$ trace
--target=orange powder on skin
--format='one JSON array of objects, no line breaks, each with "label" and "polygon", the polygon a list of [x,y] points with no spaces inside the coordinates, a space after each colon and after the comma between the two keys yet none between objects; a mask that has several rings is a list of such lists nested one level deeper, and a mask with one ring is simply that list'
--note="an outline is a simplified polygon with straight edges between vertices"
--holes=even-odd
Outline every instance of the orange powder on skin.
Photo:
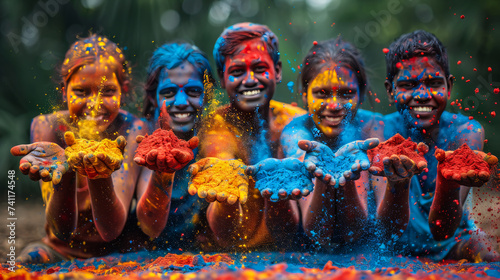
[{"label": "orange powder on skin", "polygon": [[192,180],[192,184],[199,190],[206,190],[204,191],[214,190],[218,193],[225,192],[229,195],[240,196],[239,190],[239,186],[244,185],[248,185],[248,178],[244,172],[244,166],[245,166],[241,160],[220,160],[209,168],[199,172],[196,175]]}]

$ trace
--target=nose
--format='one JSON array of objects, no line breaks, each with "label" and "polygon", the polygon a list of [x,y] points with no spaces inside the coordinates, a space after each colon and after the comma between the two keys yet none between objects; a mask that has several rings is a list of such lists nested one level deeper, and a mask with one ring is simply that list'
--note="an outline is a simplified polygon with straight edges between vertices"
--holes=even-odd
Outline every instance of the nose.
[{"label": "nose", "polygon": [[100,93],[95,93],[87,98],[86,103],[87,107],[90,109],[97,109],[99,106],[101,102],[101,97]]},{"label": "nose", "polygon": [[178,93],[175,96],[174,104],[173,105],[180,108],[185,108],[189,106],[187,93],[185,93],[183,89],[179,89]]},{"label": "nose", "polygon": [[343,108],[342,104],[335,99],[330,99],[326,101],[326,109],[329,110],[341,110]]},{"label": "nose", "polygon": [[248,72],[248,73],[243,81],[243,85],[247,87],[253,87],[257,84],[257,80],[256,79],[253,71]]},{"label": "nose", "polygon": [[431,90],[422,83],[418,89],[417,88],[413,94],[413,98],[418,101],[426,101],[432,98]]}]

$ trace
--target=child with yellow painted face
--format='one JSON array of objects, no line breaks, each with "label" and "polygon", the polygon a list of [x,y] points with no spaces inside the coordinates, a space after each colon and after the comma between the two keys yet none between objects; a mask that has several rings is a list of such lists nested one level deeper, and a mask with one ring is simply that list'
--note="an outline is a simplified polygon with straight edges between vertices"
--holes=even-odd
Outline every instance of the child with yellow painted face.
[{"label": "child with yellow painted face", "polygon": [[[120,235],[125,224],[139,171],[139,166],[133,164],[133,153],[136,147],[135,138],[145,127],[144,123],[129,113],[120,109],[123,97],[129,90],[129,71],[123,54],[116,44],[102,36],[94,35],[76,41],[67,52],[61,71],[61,89],[69,110],[39,116],[33,119],[31,130],[32,144],[15,146],[11,151],[13,155],[24,156],[21,160],[20,170],[34,181],[39,180],[46,205],[46,226],[47,236],[43,238],[42,242],[28,245],[18,256],[18,261],[35,263],[54,262],[75,258],[85,258],[104,255],[113,250],[110,242]],[[63,152],[67,144],[76,150]],[[115,155],[106,151],[117,148]]]},{"label": "child with yellow painted face", "polygon": [[277,85],[281,80],[281,64],[279,60],[278,41],[276,36],[267,26],[251,23],[239,23],[225,29],[215,44],[214,53],[222,88],[226,90],[230,101],[229,105],[220,107],[210,114],[200,133],[199,156],[203,159],[190,166],[192,177],[189,193],[205,199],[211,203],[207,214],[209,224],[218,244],[225,248],[230,247],[250,248],[285,238],[271,237],[271,232],[275,229],[281,232],[293,232],[296,226],[288,201],[283,201],[269,205],[270,202],[259,194],[245,173],[246,165],[255,164],[267,158],[281,158],[281,150],[279,139],[282,129],[294,116],[306,113],[299,108],[272,100]]},{"label": "child with yellow painted face", "polygon": [[[371,187],[375,188],[375,196],[379,206],[377,218],[383,223],[383,238],[388,238],[406,226],[402,223],[394,223],[398,226],[386,226],[392,222],[396,222],[402,214],[396,207],[392,207],[391,202],[399,198],[382,181],[374,180],[371,186],[367,172],[362,172],[369,168],[370,164],[366,151],[379,145],[379,139],[383,139],[383,131],[382,116],[359,108],[363,101],[368,90],[367,79],[364,65],[358,50],[353,46],[339,38],[315,43],[304,59],[300,78],[301,82],[304,102],[307,106],[309,114],[295,119],[286,126],[281,137],[282,146],[286,157],[303,158],[305,166],[315,177],[314,191],[307,197],[299,201],[302,212],[302,222],[305,231],[315,243],[327,247],[349,243],[360,237],[365,230],[368,215],[367,194]],[[390,182],[395,184],[400,178],[391,178]],[[407,175],[411,177],[414,172],[409,171]]]}]

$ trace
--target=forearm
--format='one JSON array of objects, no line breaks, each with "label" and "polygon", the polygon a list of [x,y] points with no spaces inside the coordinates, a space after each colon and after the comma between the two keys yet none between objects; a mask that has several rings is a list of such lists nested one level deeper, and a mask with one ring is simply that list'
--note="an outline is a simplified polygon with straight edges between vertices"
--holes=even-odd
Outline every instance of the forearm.
[{"label": "forearm", "polygon": [[432,233],[435,240],[443,240],[448,238],[454,234],[459,225],[462,218],[462,204],[460,200],[460,185],[455,182],[447,180],[441,174],[439,169],[436,181],[436,188],[434,197],[429,216],[429,225]]},{"label": "forearm", "polygon": [[[76,228],[77,224],[77,218],[78,212],[76,196],[76,174],[72,171],[68,171],[62,178],[60,184],[53,186],[53,191],[50,193],[50,197],[47,203],[46,212],[46,220],[53,233],[60,239],[65,241],[69,239]],[[44,182],[40,184],[53,184],[49,182]],[[45,188],[49,186],[41,186]]]},{"label": "forearm", "polygon": [[260,238],[254,234],[256,234],[262,221],[264,212],[260,210],[264,208],[262,196],[257,197],[253,195],[249,194],[248,201],[242,205],[238,202],[233,205],[230,205],[216,201],[210,204],[207,213],[207,217],[209,225],[220,246],[227,247],[235,246],[252,243],[254,238]]},{"label": "forearm", "polygon": [[388,180],[382,201],[379,204],[377,211],[377,218],[384,240],[388,240],[394,236],[401,236],[408,224],[410,212],[409,207],[409,190],[411,179],[405,179],[407,180],[393,181]]},{"label": "forearm", "polygon": [[168,219],[171,202],[171,198],[174,175],[176,173],[165,173],[153,171],[146,190],[138,202],[137,209],[137,216],[140,226],[144,233],[153,238],[155,238],[159,236],[165,227]]},{"label": "forearm", "polygon": [[359,237],[366,224],[367,215],[366,204],[362,202],[356,188],[355,181],[347,181],[345,185],[338,188],[335,202],[337,205],[336,216],[337,216],[335,225],[336,229],[333,236],[334,240],[342,240],[348,242],[350,242]]},{"label": "forearm", "polygon": [[89,179],[87,180],[89,187],[92,211],[95,225],[97,230],[104,241],[110,241],[115,239],[122,231],[127,218],[126,208],[116,195],[113,185],[113,181],[111,177],[106,178],[96,179]]}]

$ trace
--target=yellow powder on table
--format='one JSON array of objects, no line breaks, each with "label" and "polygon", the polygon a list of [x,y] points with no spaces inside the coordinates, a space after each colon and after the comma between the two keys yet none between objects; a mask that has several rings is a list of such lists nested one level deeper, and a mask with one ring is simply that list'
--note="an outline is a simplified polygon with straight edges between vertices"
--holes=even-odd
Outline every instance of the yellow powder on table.
[{"label": "yellow powder on table", "polygon": [[206,190],[204,191],[214,190],[218,193],[225,192],[229,195],[240,196],[239,187],[242,185],[248,186],[248,176],[244,172],[244,168],[245,166],[241,160],[219,160],[210,167],[197,173],[192,180],[192,185],[196,187],[199,190]]}]

